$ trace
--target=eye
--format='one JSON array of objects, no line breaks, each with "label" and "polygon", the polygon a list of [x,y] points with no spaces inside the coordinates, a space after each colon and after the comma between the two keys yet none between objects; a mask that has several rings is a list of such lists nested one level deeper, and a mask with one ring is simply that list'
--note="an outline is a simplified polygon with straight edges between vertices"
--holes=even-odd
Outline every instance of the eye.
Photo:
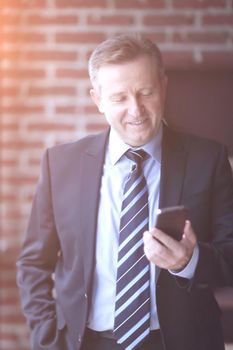
[{"label": "eye", "polygon": [[153,90],[151,89],[145,89],[141,90],[140,94],[143,96],[148,97],[146,96],[151,96],[153,92]]},{"label": "eye", "polygon": [[124,101],[125,100],[125,96],[123,95],[115,95],[117,96],[113,96],[110,98],[111,102],[115,103],[119,103]]}]

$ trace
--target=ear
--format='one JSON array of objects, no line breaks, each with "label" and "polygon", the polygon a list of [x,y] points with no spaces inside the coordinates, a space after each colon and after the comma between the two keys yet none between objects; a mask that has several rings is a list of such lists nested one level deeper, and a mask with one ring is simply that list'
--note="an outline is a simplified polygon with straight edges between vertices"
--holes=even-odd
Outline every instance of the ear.
[{"label": "ear", "polygon": [[97,106],[100,113],[103,113],[103,110],[101,104],[101,100],[100,93],[95,90],[96,89],[91,89],[90,91],[90,95],[93,101],[96,105]]},{"label": "ear", "polygon": [[168,83],[168,78],[166,74],[164,78],[164,82],[165,88],[164,86],[165,91],[165,95],[166,94]]},{"label": "ear", "polygon": [[165,94],[166,92],[168,83],[168,79],[167,75],[164,75],[162,78],[161,82],[162,84],[162,88]]},{"label": "ear", "polygon": [[166,96],[167,90],[168,81],[168,77],[165,75],[162,79],[162,94],[163,102],[165,103]]}]

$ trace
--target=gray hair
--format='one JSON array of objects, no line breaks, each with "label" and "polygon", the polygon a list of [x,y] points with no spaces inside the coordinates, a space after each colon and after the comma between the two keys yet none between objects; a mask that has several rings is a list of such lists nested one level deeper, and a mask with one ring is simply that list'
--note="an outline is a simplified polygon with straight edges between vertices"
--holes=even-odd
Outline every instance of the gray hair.
[{"label": "gray hair", "polygon": [[151,39],[146,38],[139,34],[122,34],[110,38],[99,44],[92,53],[89,59],[88,67],[90,80],[93,86],[93,87],[97,87],[97,78],[98,70],[103,66],[109,64],[116,64],[129,62],[142,55],[147,55],[151,57],[155,63],[160,77],[162,78],[164,75],[164,66],[162,58],[161,53],[157,45],[150,40]]}]

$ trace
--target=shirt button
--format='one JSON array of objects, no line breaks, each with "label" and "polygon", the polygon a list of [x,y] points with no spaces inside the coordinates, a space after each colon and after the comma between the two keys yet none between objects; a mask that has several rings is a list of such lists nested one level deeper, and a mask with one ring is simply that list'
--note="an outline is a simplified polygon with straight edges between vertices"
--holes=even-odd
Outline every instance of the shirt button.
[{"label": "shirt button", "polygon": [[82,339],[81,335],[78,335],[78,342],[81,343]]},{"label": "shirt button", "polygon": [[87,300],[87,293],[85,293],[84,296]]}]

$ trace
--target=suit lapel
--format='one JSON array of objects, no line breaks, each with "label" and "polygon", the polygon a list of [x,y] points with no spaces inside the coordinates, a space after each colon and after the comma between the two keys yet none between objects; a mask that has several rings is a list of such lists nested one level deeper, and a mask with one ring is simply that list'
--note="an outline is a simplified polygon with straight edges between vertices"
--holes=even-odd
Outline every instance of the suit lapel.
[{"label": "suit lapel", "polygon": [[97,225],[98,209],[101,182],[106,144],[108,136],[108,131],[97,136],[92,141],[84,152],[81,163],[81,198],[80,202],[82,207],[81,210],[82,236],[83,242],[82,247],[83,247],[84,271],[84,275],[86,287],[89,289],[93,270],[95,252],[96,230]]},{"label": "suit lapel", "polygon": [[[181,143],[175,134],[164,125],[163,132],[162,150],[161,169],[160,194],[159,204],[159,208],[164,208],[170,206],[174,206],[181,205],[181,198],[184,180],[187,155]],[[163,284],[164,280],[170,277],[170,275],[167,270],[160,270],[157,285]]]},{"label": "suit lapel", "polygon": [[161,174],[160,191],[160,197],[159,206],[160,208],[182,204],[180,203],[183,185],[186,163],[187,155],[181,143],[175,134],[170,130],[164,126],[164,130],[162,148]]},{"label": "suit lapel", "polygon": [[[82,250],[84,265],[84,275],[86,288],[90,290],[92,278],[95,254],[96,232],[98,213],[98,207],[100,196],[100,188],[105,154],[106,144],[108,137],[108,132],[105,132],[92,140],[87,149],[83,152],[83,156],[80,164],[81,170],[81,192],[80,196],[81,210],[82,239]],[[186,153],[181,144],[170,130],[164,127],[162,150],[161,181],[160,186],[160,193],[159,208],[180,204],[180,200],[182,191],[186,161]]]}]

